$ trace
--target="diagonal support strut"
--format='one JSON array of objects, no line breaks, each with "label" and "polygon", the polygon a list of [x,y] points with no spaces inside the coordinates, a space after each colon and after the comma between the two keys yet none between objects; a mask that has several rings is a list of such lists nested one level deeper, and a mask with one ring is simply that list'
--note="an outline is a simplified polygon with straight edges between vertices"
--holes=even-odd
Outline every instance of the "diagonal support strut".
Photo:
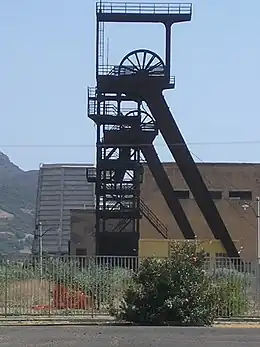
[{"label": "diagonal support strut", "polygon": [[153,145],[149,145],[147,146],[142,146],[141,149],[150,170],[163,196],[183,235],[187,239],[195,239],[195,234],[190,224],[181,204],[176,196],[175,192],[169,179],[167,174],[164,169],[161,163],[157,153]]},{"label": "diagonal support strut", "polygon": [[239,257],[239,254],[233,241],[224,223],[206,186],[192,157],[181,133],[171,113],[163,95],[160,90],[154,90],[152,93],[150,89],[148,93],[145,94],[145,100],[150,110],[157,122],[157,124],[178,166],[194,197],[205,219],[215,238],[221,241],[229,257]]}]

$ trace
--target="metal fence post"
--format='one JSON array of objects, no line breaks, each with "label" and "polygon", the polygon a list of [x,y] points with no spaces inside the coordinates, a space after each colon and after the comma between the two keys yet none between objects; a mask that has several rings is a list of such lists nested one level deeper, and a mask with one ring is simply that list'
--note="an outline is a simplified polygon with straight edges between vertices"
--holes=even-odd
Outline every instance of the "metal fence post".
[{"label": "metal fence post", "polygon": [[[39,259],[34,258],[33,264],[26,260],[15,260],[7,257],[3,257],[0,264],[2,271],[1,309],[0,313],[5,317],[17,314],[33,315],[38,309],[49,317],[53,315],[82,314],[94,317],[102,314],[106,315],[111,313],[110,308],[117,308],[123,294],[131,282],[133,273],[137,273],[142,259],[138,257],[97,257],[90,258],[86,256],[79,258],[64,258],[60,256],[56,258],[44,258],[43,269],[42,286],[39,287],[40,272]],[[256,258],[249,263],[245,262],[240,270],[236,265],[237,260],[225,257],[215,257],[211,254],[205,258],[204,269],[214,285],[223,282],[225,293],[225,305],[219,305],[219,314],[223,317],[228,317],[233,314],[241,316],[248,315],[257,317],[260,313],[260,259]],[[70,299],[65,295],[64,302],[69,308],[60,307],[63,289],[68,292]],[[64,289],[58,288],[60,283]],[[28,307],[29,303],[32,308]]]},{"label": "metal fence post", "polygon": [[5,317],[7,317],[8,313],[8,262],[7,258],[4,258],[5,274],[5,301],[4,305],[5,313]]},{"label": "metal fence post", "polygon": [[52,305],[51,298],[51,280],[49,275],[48,278],[49,276],[48,281],[48,302],[49,300],[48,305],[48,314],[50,318],[51,315],[51,303]]},{"label": "metal fence post", "polygon": [[212,255],[210,253],[209,260],[209,269],[212,274],[215,273],[216,261]]},{"label": "metal fence post", "polygon": [[255,287],[256,292],[255,299],[256,303],[255,304],[256,308],[255,306],[256,311],[258,311],[260,307],[260,277],[259,260],[257,257],[255,267],[255,282],[256,280]]}]

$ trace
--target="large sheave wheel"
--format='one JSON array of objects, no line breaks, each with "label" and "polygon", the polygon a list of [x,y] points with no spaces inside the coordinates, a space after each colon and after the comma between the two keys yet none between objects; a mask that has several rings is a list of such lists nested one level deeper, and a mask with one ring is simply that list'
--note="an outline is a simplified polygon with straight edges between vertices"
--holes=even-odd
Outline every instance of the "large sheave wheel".
[{"label": "large sheave wheel", "polygon": [[160,56],[153,52],[149,50],[144,49],[140,49],[131,52],[123,58],[119,66],[119,76],[126,75],[133,75],[143,73],[141,74],[162,76],[165,75],[165,66],[163,61]]}]

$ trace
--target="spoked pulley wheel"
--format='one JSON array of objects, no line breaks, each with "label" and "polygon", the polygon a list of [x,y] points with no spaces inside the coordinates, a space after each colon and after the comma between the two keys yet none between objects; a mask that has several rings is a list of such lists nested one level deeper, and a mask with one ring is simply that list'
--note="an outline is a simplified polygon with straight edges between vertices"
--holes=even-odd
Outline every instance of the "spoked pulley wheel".
[{"label": "spoked pulley wheel", "polygon": [[119,75],[127,75],[140,74],[140,73],[148,75],[159,75],[163,76],[165,73],[165,66],[163,61],[159,55],[149,50],[144,49],[140,49],[131,52],[123,58],[119,66]]},{"label": "spoked pulley wheel", "polygon": [[140,110],[134,110],[125,114],[126,117],[140,117],[140,128],[143,130],[154,130],[156,127],[155,121],[153,117],[148,113],[146,111]]}]

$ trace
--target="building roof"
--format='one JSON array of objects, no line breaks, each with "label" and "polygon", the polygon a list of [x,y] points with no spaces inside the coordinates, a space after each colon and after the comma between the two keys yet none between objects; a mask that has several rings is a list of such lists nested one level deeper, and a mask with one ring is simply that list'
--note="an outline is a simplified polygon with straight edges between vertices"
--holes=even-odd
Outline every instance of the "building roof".
[{"label": "building roof", "polygon": [[[258,162],[222,162],[196,162],[195,160],[196,165],[208,165],[213,166],[211,165],[218,166],[260,166],[260,163]],[[162,162],[162,163],[164,166],[177,165],[177,163],[172,161],[173,162]]]},{"label": "building roof", "polygon": [[[82,168],[95,167],[95,163],[59,163],[49,164],[41,163],[39,168]],[[253,166],[260,166],[260,162],[196,162],[195,160],[196,165],[203,166]],[[162,162],[163,166],[168,166],[177,165],[177,163],[173,161],[169,162]],[[142,163],[146,165],[146,161]]]},{"label": "building roof", "polygon": [[40,168],[81,168],[94,167],[94,164],[92,163],[59,163],[49,164],[41,163],[40,166]]}]

